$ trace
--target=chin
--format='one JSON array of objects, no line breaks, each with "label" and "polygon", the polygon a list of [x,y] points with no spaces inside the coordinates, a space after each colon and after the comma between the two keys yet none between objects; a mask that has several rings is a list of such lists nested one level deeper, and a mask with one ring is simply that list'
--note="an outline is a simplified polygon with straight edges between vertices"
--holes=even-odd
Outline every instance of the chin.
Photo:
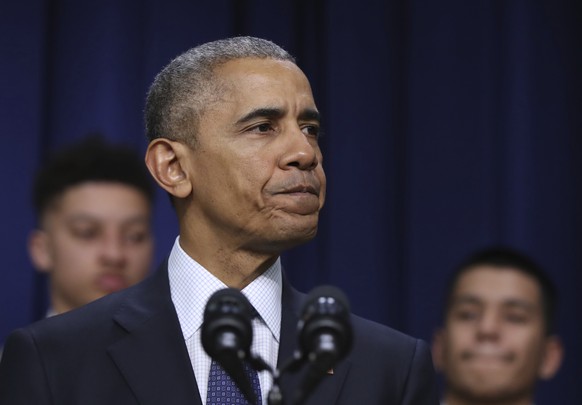
[{"label": "chin", "polygon": [[491,376],[475,376],[469,380],[459,384],[461,388],[460,391],[464,391],[467,396],[471,396],[477,399],[485,399],[489,401],[493,401],[512,396],[512,391],[511,386],[508,386],[508,381],[512,380],[509,378],[499,378]]},{"label": "chin", "polygon": [[271,253],[279,254],[285,251],[306,243],[313,239],[317,232],[317,228],[310,229],[300,232],[289,232],[289,230],[283,232],[279,232],[266,239],[263,244],[264,251]]},{"label": "chin", "polygon": [[316,236],[318,228],[316,223],[311,226],[307,227],[303,227],[299,229],[291,229],[287,231],[286,239],[291,241],[296,244],[300,244],[305,243],[311,240]]}]

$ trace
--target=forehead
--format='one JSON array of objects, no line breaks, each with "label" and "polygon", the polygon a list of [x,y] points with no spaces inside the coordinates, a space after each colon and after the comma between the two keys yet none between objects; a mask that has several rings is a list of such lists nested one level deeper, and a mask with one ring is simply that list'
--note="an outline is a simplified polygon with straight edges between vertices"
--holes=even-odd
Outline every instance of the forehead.
[{"label": "forehead", "polygon": [[528,275],[516,269],[509,267],[497,267],[485,265],[479,265],[466,270],[458,279],[452,295],[453,303],[458,299],[469,296],[473,297],[484,303],[502,303],[512,301],[521,301],[529,303],[535,306],[541,306],[541,291],[535,279]]},{"label": "forehead", "polygon": [[140,191],[134,187],[123,183],[111,182],[91,181],[69,187],[56,202],[51,209],[47,212],[47,216],[86,215],[96,219],[123,219],[131,216],[148,214],[150,208],[148,198]]},{"label": "forehead", "polygon": [[305,104],[301,106],[314,108],[314,101],[310,85],[304,73],[292,62],[283,60],[252,58],[243,58],[230,61],[220,66],[215,69],[215,77],[219,83],[219,87],[223,89],[224,98],[220,101],[235,101],[256,104],[283,104],[291,102]]}]

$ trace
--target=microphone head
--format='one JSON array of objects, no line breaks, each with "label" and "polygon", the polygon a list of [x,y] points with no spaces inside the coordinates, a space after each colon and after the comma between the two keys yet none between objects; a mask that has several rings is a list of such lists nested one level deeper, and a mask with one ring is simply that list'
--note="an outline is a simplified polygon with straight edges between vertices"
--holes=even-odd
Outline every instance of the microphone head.
[{"label": "microphone head", "polygon": [[298,325],[299,333],[299,345],[302,352],[307,355],[322,360],[326,367],[332,367],[350,351],[353,339],[353,334],[350,319],[350,308],[347,298],[343,292],[334,286],[321,286],[316,288],[309,293],[301,311],[302,315]]},{"label": "microphone head", "polygon": [[204,319],[201,331],[201,339],[203,348],[211,358],[221,358],[226,355],[229,357],[233,355],[242,359],[249,354],[253,336],[252,327],[252,307],[248,300],[239,290],[232,288],[225,288],[214,293],[208,300],[204,313]]}]

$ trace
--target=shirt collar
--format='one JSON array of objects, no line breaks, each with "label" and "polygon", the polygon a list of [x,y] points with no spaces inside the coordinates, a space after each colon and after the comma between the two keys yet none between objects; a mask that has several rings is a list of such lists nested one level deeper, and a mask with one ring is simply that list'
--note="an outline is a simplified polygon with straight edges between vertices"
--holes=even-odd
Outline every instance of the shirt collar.
[{"label": "shirt collar", "polygon": [[[181,247],[177,236],[168,260],[168,269],[171,297],[175,307],[185,340],[189,338],[202,326],[204,309],[209,298],[216,291],[227,287],[226,285],[188,255]],[[280,338],[281,310],[282,280],[280,257],[274,264],[242,290],[278,342]]]}]

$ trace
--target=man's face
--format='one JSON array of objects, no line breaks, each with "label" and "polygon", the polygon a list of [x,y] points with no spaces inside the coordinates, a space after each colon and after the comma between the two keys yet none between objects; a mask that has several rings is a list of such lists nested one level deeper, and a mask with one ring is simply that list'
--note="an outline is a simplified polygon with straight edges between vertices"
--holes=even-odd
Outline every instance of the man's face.
[{"label": "man's face", "polygon": [[546,338],[540,289],[533,278],[515,269],[484,266],[476,266],[461,275],[453,292],[452,303],[446,318],[445,327],[439,338],[440,342],[433,348],[436,358],[435,363],[444,371],[447,382],[447,390],[466,398],[483,399],[493,399],[510,398],[530,395],[535,383],[541,372],[546,351]]},{"label": "man's face", "polygon": [[137,189],[120,183],[98,182],[88,182],[69,188],[48,210],[43,220],[43,229],[33,233],[30,245],[32,258],[37,268],[49,274],[52,305],[57,312],[63,312],[85,304],[107,294],[135,284],[147,275],[151,261],[153,246],[150,225],[150,204],[146,197]]},{"label": "man's face", "polygon": [[316,234],[319,211],[324,204],[326,179],[322,166],[322,155],[318,144],[319,118],[308,81],[298,67],[290,62],[267,59],[239,59],[220,66],[215,72],[221,90],[215,101],[209,104],[202,115],[195,146],[189,150],[189,157],[186,164],[192,179],[192,200],[188,209],[195,240],[219,240],[221,245],[254,252],[277,252],[310,239]]}]

